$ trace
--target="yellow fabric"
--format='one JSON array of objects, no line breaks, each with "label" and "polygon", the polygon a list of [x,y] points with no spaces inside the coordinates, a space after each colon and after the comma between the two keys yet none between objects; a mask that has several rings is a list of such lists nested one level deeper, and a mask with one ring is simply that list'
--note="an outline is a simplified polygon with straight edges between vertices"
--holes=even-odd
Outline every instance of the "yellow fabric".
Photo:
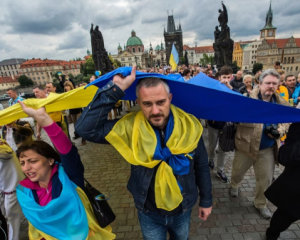
[{"label": "yellow fabric", "polygon": [[[110,240],[115,239],[116,235],[112,233],[111,234],[112,229],[111,226],[107,226],[106,228],[102,229],[98,224],[94,216],[92,207],[86,195],[80,187],[76,187],[78,188],[76,190],[85,208],[88,220],[89,229],[89,233],[87,238],[85,239],[88,240]],[[44,232],[40,231],[33,227],[33,226],[29,221],[29,226],[28,230],[29,234],[29,239],[32,240],[39,240],[43,238],[47,240],[59,240],[55,238],[44,233]]]},{"label": "yellow fabric", "polygon": [[289,94],[287,88],[284,86],[279,86],[279,90],[278,88],[277,93],[279,93],[281,97],[281,94],[285,94],[282,96],[288,103],[289,101]]},{"label": "yellow fabric", "polygon": [[[277,93],[281,94],[280,95],[280,97],[282,93],[285,94],[281,97],[283,98],[288,102],[289,102],[289,96],[288,89],[284,86],[279,86],[279,90],[278,88]],[[280,139],[283,143],[285,141],[286,137],[286,135],[285,135]]]},{"label": "yellow fabric", "polygon": [[173,71],[177,68],[177,64],[175,60],[174,61],[174,57],[172,53],[170,56],[169,64],[171,65]]},{"label": "yellow fabric", "polygon": [[58,111],[54,112],[49,113],[49,115],[54,122],[62,122],[62,113]]},{"label": "yellow fabric", "polygon": [[[143,166],[151,169],[161,162],[161,160],[152,160],[157,143],[155,132],[141,111],[140,112],[128,114],[116,123],[114,127],[106,137],[107,141],[116,148],[116,149],[130,164]],[[174,129],[166,145],[173,155],[186,154],[194,150],[197,146],[202,133],[203,129],[199,121],[193,116],[172,105],[170,106],[174,117]],[[167,163],[163,161],[158,168],[155,180],[155,198],[157,207],[169,211],[175,209],[182,201],[182,196],[175,177],[171,168]]]},{"label": "yellow fabric", "polygon": [[[48,113],[70,109],[85,107],[91,102],[98,88],[94,86],[91,86],[84,90],[85,85],[76,89],[61,94],[51,93],[47,98],[43,99],[27,99],[23,101],[29,107],[36,109],[40,108],[45,106]],[[23,118],[27,116],[23,111],[19,103],[0,111],[0,125],[8,124],[18,119]]]}]

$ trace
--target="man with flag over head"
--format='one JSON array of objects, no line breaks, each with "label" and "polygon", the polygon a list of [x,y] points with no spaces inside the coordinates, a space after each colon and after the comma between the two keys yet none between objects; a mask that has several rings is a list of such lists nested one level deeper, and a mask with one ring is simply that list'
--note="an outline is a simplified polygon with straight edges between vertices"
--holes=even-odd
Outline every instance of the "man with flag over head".
[{"label": "man with flag over head", "polygon": [[181,240],[188,239],[191,214],[192,208],[198,200],[198,189],[200,198],[199,207],[199,218],[206,220],[212,211],[212,188],[208,163],[208,158],[202,135],[203,128],[197,118],[171,104],[172,95],[166,79],[171,77],[158,74],[152,74],[139,80],[136,85],[137,102],[141,106],[141,111],[129,114],[119,120],[107,120],[107,114],[119,100],[123,98],[126,90],[131,86],[136,79],[136,67],[132,67],[132,72],[128,76],[114,75],[113,80],[98,90],[93,100],[85,110],[76,124],[76,132],[82,137],[90,141],[100,143],[110,143],[131,165],[131,174],[128,184],[128,190],[132,193],[138,213],[139,220],[144,240],[166,240],[168,231],[170,239]]}]

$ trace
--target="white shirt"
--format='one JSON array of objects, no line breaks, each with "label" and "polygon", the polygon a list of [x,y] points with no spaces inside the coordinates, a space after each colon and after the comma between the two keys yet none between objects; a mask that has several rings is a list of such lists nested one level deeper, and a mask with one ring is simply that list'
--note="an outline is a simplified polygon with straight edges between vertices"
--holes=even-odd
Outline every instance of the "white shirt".
[{"label": "white shirt", "polygon": [[2,104],[0,102],[0,110],[3,110],[4,109]]},{"label": "white shirt", "polygon": [[18,148],[17,147],[13,138],[13,128],[7,127],[6,134],[6,141],[12,149],[15,153],[16,152]]}]

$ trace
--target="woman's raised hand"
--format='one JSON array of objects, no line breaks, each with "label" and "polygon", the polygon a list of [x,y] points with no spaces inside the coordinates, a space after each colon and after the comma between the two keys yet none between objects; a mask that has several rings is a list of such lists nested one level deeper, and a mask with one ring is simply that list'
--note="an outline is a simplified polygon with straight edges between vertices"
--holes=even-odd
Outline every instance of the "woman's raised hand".
[{"label": "woman's raised hand", "polygon": [[53,122],[53,121],[47,113],[44,107],[38,109],[34,109],[29,107],[27,107],[25,103],[21,101],[18,101],[22,108],[25,113],[31,117],[33,117],[39,124],[42,127],[51,125]]}]

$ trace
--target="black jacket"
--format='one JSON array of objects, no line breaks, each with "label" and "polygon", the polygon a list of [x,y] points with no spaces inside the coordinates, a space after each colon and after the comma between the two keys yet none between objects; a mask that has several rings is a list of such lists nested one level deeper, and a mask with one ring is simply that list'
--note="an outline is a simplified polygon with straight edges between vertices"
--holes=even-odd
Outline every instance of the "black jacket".
[{"label": "black jacket", "polygon": [[231,80],[230,84],[233,88],[234,89],[238,91],[240,88],[244,86],[243,79],[237,80],[235,76],[233,80]]},{"label": "black jacket", "polygon": [[[239,89],[239,92],[244,95],[246,93],[249,98],[249,94],[245,85]],[[253,90],[253,87],[252,88]]]},{"label": "black jacket", "polygon": [[276,180],[267,190],[264,195],[277,207],[286,211],[292,215],[300,219],[300,186],[299,182],[300,178],[300,123],[293,123],[290,127],[287,134],[287,138],[284,145],[280,148],[278,157],[279,163],[285,166],[285,168],[283,172]]}]

